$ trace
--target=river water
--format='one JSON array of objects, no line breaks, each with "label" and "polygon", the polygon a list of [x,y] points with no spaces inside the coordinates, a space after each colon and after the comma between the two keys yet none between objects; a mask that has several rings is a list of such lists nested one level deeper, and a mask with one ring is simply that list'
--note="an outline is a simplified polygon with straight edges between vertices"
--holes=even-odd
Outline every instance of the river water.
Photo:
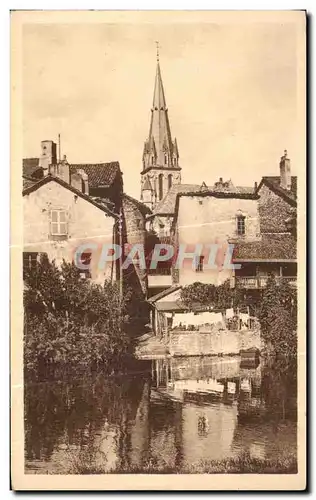
[{"label": "river water", "polygon": [[240,357],[184,357],[136,362],[129,375],[108,377],[101,373],[96,375],[57,381],[25,383],[25,473],[55,474],[78,473],[84,474],[117,471],[145,472],[152,465],[162,472],[187,471],[202,461],[227,459],[245,456],[262,459],[281,459],[296,454],[296,387],[291,373],[269,367],[264,361],[245,367]]}]

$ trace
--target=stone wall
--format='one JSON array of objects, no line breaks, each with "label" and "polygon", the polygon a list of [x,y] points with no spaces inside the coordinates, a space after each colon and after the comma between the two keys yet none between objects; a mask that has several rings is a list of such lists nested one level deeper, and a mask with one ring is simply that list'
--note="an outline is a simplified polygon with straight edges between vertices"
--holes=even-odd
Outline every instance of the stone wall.
[{"label": "stone wall", "polygon": [[170,338],[169,351],[172,356],[202,356],[223,354],[224,355],[232,355],[239,354],[241,349],[247,349],[251,347],[255,347],[261,349],[260,331],[235,331],[223,330],[218,332],[206,333],[195,332],[171,333]]},{"label": "stone wall", "polygon": [[260,219],[261,233],[283,233],[288,231],[285,221],[292,216],[291,205],[285,201],[282,197],[276,194],[270,189],[267,186],[263,185],[259,192],[260,197],[259,202],[259,211]]},{"label": "stone wall", "polygon": [[[125,254],[127,254],[132,246],[132,245],[139,244],[144,248],[146,235],[145,222],[145,216],[143,211],[139,207],[136,201],[134,202],[132,198],[123,196],[124,231],[125,235],[124,240],[126,243],[125,250]],[[133,263],[135,272],[136,272],[140,287],[145,295],[147,292],[147,274],[146,270],[141,269],[136,258]],[[132,272],[131,268],[130,272]]]}]

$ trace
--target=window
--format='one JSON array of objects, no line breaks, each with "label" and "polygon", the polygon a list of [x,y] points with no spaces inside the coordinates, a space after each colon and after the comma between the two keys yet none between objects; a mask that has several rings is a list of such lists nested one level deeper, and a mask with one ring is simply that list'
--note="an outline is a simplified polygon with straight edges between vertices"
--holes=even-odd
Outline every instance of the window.
[{"label": "window", "polygon": [[164,156],[164,162],[166,166],[168,163],[168,156],[166,153]]},{"label": "window", "polygon": [[237,234],[240,236],[245,234],[245,216],[241,215],[238,215],[237,218]]},{"label": "window", "polygon": [[160,201],[163,197],[163,174],[159,174],[158,181],[159,195],[159,199]]},{"label": "window", "polygon": [[154,156],[152,156],[151,159],[151,165],[154,165]]},{"label": "window", "polygon": [[170,189],[172,185],[172,176],[170,173],[168,176],[168,189]]},{"label": "window", "polygon": [[195,271],[198,272],[203,272],[204,256],[197,256],[196,258],[195,267]]},{"label": "window", "polygon": [[68,233],[68,226],[66,212],[65,210],[51,210],[50,230],[50,234],[53,236],[58,236],[67,237]]}]

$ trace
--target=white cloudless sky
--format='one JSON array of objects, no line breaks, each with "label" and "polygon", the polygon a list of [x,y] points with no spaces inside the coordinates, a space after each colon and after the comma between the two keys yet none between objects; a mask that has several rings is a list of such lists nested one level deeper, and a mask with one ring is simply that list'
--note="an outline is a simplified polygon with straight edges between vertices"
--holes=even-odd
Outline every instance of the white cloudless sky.
[{"label": "white cloudless sky", "polygon": [[178,141],[182,171],[182,182],[211,184],[220,176],[238,185],[251,185],[263,175],[278,175],[278,163],[284,149],[288,150],[294,174],[300,169],[297,137],[297,54],[298,26],[294,23],[270,22],[263,21],[230,23],[208,14],[205,22],[181,22],[181,18],[165,23],[134,23],[25,24],[23,33],[23,157],[40,156],[40,140],[49,139],[56,140],[60,132],[62,154],[66,154],[70,163],[119,161],[124,175],[125,191],[139,198],[143,144],[148,134],[156,65],[156,39],[160,44],[160,60],[172,134]]}]

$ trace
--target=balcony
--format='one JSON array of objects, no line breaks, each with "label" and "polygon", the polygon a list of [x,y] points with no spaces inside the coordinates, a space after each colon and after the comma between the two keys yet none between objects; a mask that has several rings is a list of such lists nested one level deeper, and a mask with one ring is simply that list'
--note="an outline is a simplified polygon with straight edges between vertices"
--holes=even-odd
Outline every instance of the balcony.
[{"label": "balcony", "polygon": [[165,287],[169,287],[172,285],[171,268],[160,268],[156,269],[149,269],[148,272],[148,284],[149,288],[153,288],[158,287],[156,288]]},{"label": "balcony", "polygon": [[[250,276],[244,277],[236,276],[232,281],[232,287],[237,286],[240,288],[251,289],[261,289],[266,287],[268,278],[267,276]],[[277,276],[275,281],[279,284],[286,282],[292,286],[296,286],[297,282],[297,276]]]}]

